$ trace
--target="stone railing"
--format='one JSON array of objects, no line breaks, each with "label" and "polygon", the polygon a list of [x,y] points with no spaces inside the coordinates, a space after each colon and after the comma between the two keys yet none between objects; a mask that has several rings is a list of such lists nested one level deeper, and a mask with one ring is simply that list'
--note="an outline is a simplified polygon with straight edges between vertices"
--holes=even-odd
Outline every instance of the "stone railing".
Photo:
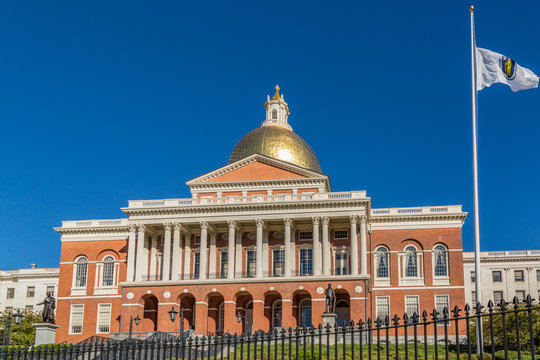
[{"label": "stone railing", "polygon": [[316,193],[294,194],[259,195],[243,196],[207,197],[196,198],[176,199],[150,200],[139,200],[129,201],[129,208],[167,207],[199,206],[210,205],[238,204],[243,203],[292,202],[305,201],[338,200],[361,199],[366,197],[366,191],[352,191],[350,192]]},{"label": "stone railing", "polygon": [[128,226],[128,219],[126,218],[124,219],[113,219],[95,220],[73,221],[62,221],[62,228],[73,228],[96,227],[109,227]]},{"label": "stone railing", "polygon": [[481,252],[481,255],[486,255],[489,257],[495,257],[516,256],[529,256],[540,255],[540,250],[518,250],[516,251],[499,251]]},{"label": "stone railing", "polygon": [[461,205],[449,205],[451,206],[446,206],[428,207],[430,206],[422,207],[398,208],[394,208],[372,209],[371,212],[372,216],[402,215],[432,214],[451,214],[462,213],[462,209]]}]

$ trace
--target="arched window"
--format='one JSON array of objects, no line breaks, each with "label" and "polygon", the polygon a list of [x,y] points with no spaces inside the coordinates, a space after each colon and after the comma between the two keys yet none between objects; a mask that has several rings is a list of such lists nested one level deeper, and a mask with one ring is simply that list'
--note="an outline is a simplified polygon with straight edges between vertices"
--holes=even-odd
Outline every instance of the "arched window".
[{"label": "arched window", "polygon": [[87,282],[88,260],[87,258],[83,256],[76,260],[76,271],[75,286],[78,287],[85,287]]},{"label": "arched window", "polygon": [[389,276],[389,253],[387,248],[382,246],[376,250],[376,273],[378,278],[388,278]]},{"label": "arched window", "polygon": [[104,258],[103,263],[102,284],[104,286],[113,286],[114,284],[114,268],[115,266],[113,257],[109,255]]},{"label": "arched window", "polygon": [[277,300],[273,303],[272,316],[272,328],[278,328],[282,327],[282,302],[281,300]]},{"label": "arched window", "polygon": [[218,332],[222,333],[224,330],[224,303],[222,302],[219,306],[219,312],[218,317],[219,315],[218,324]]},{"label": "arched window", "polygon": [[414,246],[410,245],[412,246],[407,246],[405,249],[405,276],[408,277],[417,277],[418,275],[418,267],[417,250]]},{"label": "arched window", "polygon": [[275,109],[273,110],[272,111],[272,119],[277,119],[278,117],[278,113],[276,109]]},{"label": "arched window", "polygon": [[435,265],[434,273],[435,271],[435,276],[448,276],[448,251],[446,247],[441,244],[437,244],[434,249]]},{"label": "arched window", "polygon": [[311,327],[312,323],[311,314],[312,313],[311,308],[311,300],[309,299],[305,299],[300,303],[299,310],[299,326],[302,327]]}]

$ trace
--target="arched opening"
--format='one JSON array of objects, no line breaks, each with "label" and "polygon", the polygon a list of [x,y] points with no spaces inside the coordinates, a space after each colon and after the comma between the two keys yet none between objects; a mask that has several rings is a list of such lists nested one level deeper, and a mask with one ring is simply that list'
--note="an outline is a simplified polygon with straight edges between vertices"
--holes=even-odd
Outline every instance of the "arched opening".
[{"label": "arched opening", "polygon": [[338,326],[347,326],[350,322],[350,298],[349,294],[346,290],[342,289],[335,289],[336,297],[336,307],[335,311],[337,316],[337,322]]},{"label": "arched opening", "polygon": [[208,311],[208,322],[207,326],[209,335],[215,334],[219,335],[223,334],[224,326],[224,321],[223,317],[224,311],[224,298],[221,293],[215,292],[207,295]]},{"label": "arched opening", "polygon": [[278,292],[274,291],[270,291],[265,294],[264,303],[264,311],[266,323],[266,329],[264,330],[269,330],[277,328],[280,329],[282,326],[282,307],[281,303],[282,297]]},{"label": "arched opening", "polygon": [[[178,314],[178,320],[175,321],[180,321],[176,328],[185,330],[190,329],[195,329],[195,297],[191,294],[187,293],[182,295],[177,299],[180,304],[180,314]],[[183,325],[182,322],[182,311],[183,313]]]},{"label": "arched opening", "polygon": [[248,334],[252,333],[253,329],[253,299],[252,295],[246,292],[241,292],[236,294],[235,299],[236,297],[236,314],[240,315],[241,319],[242,327],[242,332]]},{"label": "arched opening", "polygon": [[309,327],[313,324],[312,317],[311,295],[306,291],[301,290],[294,293],[293,298],[293,313],[298,327]]},{"label": "arched opening", "polygon": [[273,110],[272,111],[272,119],[277,119],[278,117],[278,113],[276,109],[275,109]]},{"label": "arched opening", "polygon": [[146,295],[141,299],[144,303],[143,312],[143,316],[140,325],[138,328],[139,331],[157,331],[158,307],[158,299],[153,295]]}]

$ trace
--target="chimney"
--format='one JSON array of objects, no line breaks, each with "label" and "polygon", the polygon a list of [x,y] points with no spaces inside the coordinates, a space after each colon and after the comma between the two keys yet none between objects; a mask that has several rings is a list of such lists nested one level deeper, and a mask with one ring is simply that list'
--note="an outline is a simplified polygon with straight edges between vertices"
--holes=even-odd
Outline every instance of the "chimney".
[{"label": "chimney", "polygon": [[31,268],[34,269],[36,268],[36,264],[31,264]]}]

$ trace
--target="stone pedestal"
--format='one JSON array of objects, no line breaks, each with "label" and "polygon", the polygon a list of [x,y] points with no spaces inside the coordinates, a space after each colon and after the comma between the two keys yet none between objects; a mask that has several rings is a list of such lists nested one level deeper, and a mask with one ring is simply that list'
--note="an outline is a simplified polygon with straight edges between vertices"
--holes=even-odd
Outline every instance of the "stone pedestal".
[{"label": "stone pedestal", "polygon": [[39,323],[35,324],[31,324],[36,328],[35,345],[39,345],[55,343],[55,339],[56,331],[60,326],[54,324],[48,323]]},{"label": "stone pedestal", "polygon": [[333,330],[336,324],[337,320],[337,314],[331,313],[324,313],[320,316],[322,316],[323,324],[323,329],[326,329],[327,324],[330,325],[330,329]]}]

